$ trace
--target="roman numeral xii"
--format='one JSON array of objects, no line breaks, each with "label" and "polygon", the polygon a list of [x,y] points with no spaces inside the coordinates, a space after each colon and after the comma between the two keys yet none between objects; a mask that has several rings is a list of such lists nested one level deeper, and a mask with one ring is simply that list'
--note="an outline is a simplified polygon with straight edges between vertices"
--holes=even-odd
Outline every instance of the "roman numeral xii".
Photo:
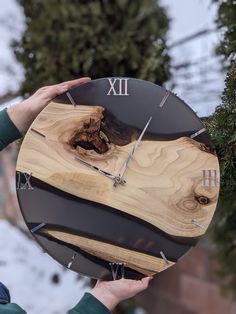
[{"label": "roman numeral xii", "polygon": [[108,91],[107,95],[122,96],[129,96],[128,89],[128,78],[108,78],[109,83],[110,87],[109,91]]}]

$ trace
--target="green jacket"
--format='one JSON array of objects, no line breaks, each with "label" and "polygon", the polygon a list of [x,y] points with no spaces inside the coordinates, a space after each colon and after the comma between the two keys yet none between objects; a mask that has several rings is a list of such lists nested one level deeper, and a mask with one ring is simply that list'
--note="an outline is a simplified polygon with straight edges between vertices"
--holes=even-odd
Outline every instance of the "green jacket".
[{"label": "green jacket", "polygon": [[[98,300],[91,294],[89,293],[85,293],[83,297],[80,301],[75,307],[68,311],[68,314],[111,314],[111,312]],[[15,303],[8,303],[6,304],[0,304],[0,314],[26,314],[26,311],[25,311]]]},{"label": "green jacket", "polygon": [[[11,120],[8,115],[6,109],[0,111],[0,151],[6,147],[10,143],[22,137],[22,135]],[[68,314],[111,314],[111,312],[98,300],[90,293],[85,293],[83,297],[77,305],[68,312]],[[20,307],[14,303],[7,303],[5,304],[0,304],[0,314],[23,314],[27,312]]]}]

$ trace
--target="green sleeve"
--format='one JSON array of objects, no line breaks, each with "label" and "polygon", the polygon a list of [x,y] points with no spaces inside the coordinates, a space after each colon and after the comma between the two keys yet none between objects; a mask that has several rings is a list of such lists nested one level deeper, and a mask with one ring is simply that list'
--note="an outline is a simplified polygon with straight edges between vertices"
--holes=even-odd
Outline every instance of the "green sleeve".
[{"label": "green sleeve", "polygon": [[20,307],[16,304],[14,303],[8,303],[6,304],[0,304],[0,314],[27,314],[26,311],[25,311]]},{"label": "green sleeve", "polygon": [[111,314],[111,312],[97,299],[91,294],[89,293],[85,293],[83,297],[79,303],[72,309],[67,313],[69,314]]},{"label": "green sleeve", "polygon": [[6,109],[4,109],[0,111],[0,151],[6,147],[9,144],[17,139],[21,138],[23,136],[22,135],[16,127],[10,118],[8,114]]}]

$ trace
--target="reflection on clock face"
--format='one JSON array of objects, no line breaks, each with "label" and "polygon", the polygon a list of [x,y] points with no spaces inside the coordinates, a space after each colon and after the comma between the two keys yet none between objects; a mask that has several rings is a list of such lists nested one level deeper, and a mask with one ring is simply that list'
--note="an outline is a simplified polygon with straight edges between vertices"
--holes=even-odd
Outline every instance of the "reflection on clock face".
[{"label": "reflection on clock face", "polygon": [[201,121],[189,107],[175,95],[152,83],[130,78],[105,78],[92,81],[71,90],[55,99],[36,118],[24,139],[17,162],[17,193],[23,216],[28,227],[44,250],[63,265],[77,272],[96,278],[109,279],[130,278],[137,279],[160,272],[175,264],[181,256],[191,248],[205,232],[215,211],[219,192],[219,167],[213,144],[207,131]]}]

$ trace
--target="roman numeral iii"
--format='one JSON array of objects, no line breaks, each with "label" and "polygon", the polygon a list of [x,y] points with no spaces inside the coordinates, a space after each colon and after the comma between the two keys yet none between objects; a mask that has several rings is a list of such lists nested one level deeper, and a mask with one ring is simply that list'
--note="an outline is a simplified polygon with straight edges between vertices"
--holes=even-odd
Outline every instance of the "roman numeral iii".
[{"label": "roman numeral iii", "polygon": [[209,170],[202,170],[203,174],[203,186],[213,187],[218,186],[218,174],[217,170],[213,169],[214,170],[210,169],[207,169]]},{"label": "roman numeral iii", "polygon": [[109,84],[110,84],[110,88],[107,94],[107,95],[122,96],[129,96],[128,91],[128,78],[108,78]]}]

